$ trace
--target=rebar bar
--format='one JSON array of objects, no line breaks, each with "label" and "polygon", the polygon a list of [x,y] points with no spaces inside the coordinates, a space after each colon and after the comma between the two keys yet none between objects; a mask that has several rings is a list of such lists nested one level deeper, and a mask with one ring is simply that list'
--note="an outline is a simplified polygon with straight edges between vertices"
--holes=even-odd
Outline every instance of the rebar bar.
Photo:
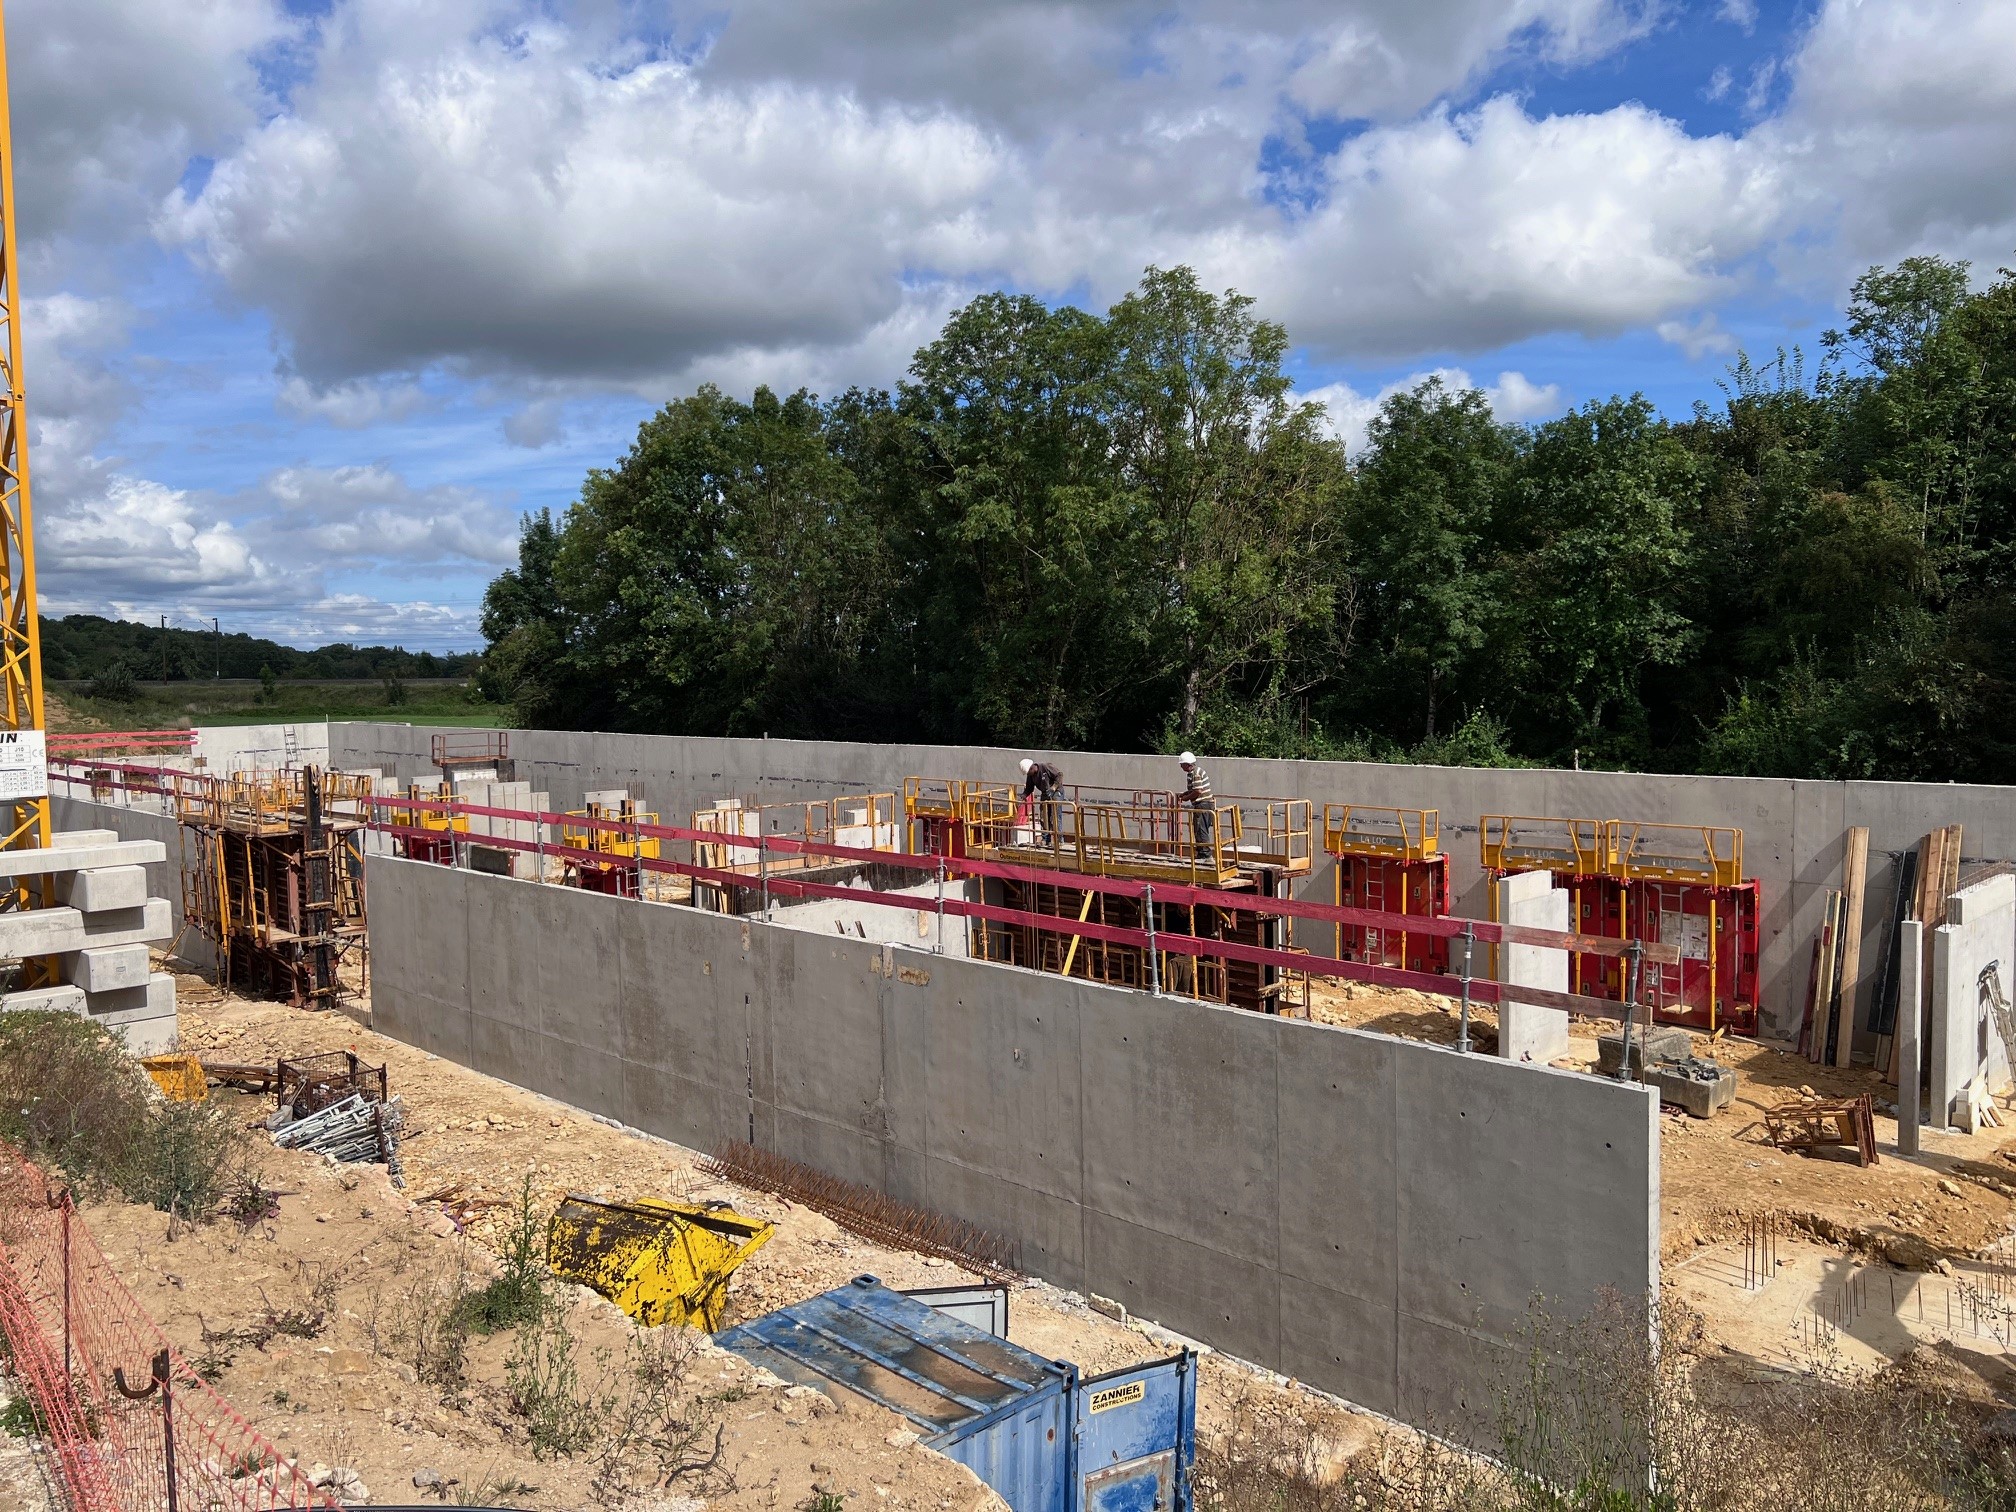
[{"label": "rebar bar", "polygon": [[968,1222],[923,1208],[740,1141],[722,1143],[702,1162],[703,1169],[721,1178],[803,1204],[824,1215],[846,1230],[878,1243],[939,1257],[995,1278],[1014,1275],[1020,1270],[1016,1243]]}]

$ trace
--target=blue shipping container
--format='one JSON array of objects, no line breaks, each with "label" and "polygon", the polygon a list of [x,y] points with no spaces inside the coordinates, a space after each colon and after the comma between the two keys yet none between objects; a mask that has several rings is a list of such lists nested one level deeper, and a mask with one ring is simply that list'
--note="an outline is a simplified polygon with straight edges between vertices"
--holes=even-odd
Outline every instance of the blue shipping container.
[{"label": "blue shipping container", "polygon": [[840,1384],[898,1413],[914,1424],[924,1444],[969,1467],[1016,1512],[1190,1512],[1189,1473],[1195,1450],[1195,1354],[1187,1350],[1175,1357],[1082,1380],[1072,1363],[1047,1360],[1006,1340],[1006,1288],[943,1288],[907,1296],[863,1275],[848,1285],[722,1332],[716,1342],[787,1379],[813,1385]]}]

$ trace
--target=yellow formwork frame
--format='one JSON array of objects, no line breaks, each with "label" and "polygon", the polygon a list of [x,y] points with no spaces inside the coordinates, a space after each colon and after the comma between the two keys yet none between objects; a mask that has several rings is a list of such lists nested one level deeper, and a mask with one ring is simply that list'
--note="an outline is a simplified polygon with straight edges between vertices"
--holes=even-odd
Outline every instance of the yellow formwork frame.
[{"label": "yellow formwork frame", "polygon": [[[17,243],[10,107],[7,86],[4,7],[0,7],[0,322],[6,327],[0,376],[0,730],[42,730],[44,714],[23,380]],[[47,796],[11,800],[0,805],[1,845],[9,849],[41,848],[50,844],[50,811]],[[25,882],[13,888],[13,907],[30,906],[30,892]]]}]

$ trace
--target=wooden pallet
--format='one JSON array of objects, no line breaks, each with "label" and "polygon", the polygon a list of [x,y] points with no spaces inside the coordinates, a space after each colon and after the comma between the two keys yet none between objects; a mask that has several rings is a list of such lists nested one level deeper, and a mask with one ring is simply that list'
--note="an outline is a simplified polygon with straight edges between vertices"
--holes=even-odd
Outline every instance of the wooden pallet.
[{"label": "wooden pallet", "polygon": [[1779,1149],[1789,1151],[1839,1146],[1855,1150],[1858,1166],[1878,1164],[1871,1095],[1865,1094],[1851,1099],[1803,1099],[1766,1110],[1764,1116],[1768,1136]]}]

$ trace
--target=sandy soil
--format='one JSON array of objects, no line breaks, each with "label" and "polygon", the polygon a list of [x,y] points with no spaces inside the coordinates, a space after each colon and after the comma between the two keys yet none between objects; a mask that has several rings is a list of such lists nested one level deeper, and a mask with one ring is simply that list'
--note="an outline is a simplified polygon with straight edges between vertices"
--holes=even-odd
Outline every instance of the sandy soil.
[{"label": "sandy soil", "polygon": [[[1885,1113],[1894,1092],[1868,1067],[1820,1067],[1782,1046],[1725,1036],[1695,1035],[1695,1053],[1734,1069],[1739,1077],[1735,1102],[1711,1120],[1697,1120],[1669,1108],[1661,1122],[1662,1253],[1669,1264],[1716,1240],[1737,1234],[1756,1215],[1776,1212],[1784,1223],[1873,1259],[1920,1271],[1975,1255],[2007,1233],[2016,1217],[2016,1122],[1972,1136],[1922,1131],[1922,1154],[1908,1160],[1895,1154],[1896,1121]],[[1863,1169],[1847,1158],[1781,1153],[1764,1136],[1763,1111],[1798,1099],[1805,1090],[1829,1098],[1874,1094],[1879,1163]],[[1351,984],[1317,984],[1311,993],[1313,1018],[1448,1045],[1456,1039],[1457,1013],[1450,1000],[1410,991]],[[1586,1070],[1595,1064],[1597,1035],[1614,1026],[1589,1020],[1571,1024],[1571,1053],[1556,1065]],[[1495,1045],[1496,1013],[1473,1011],[1473,1037],[1482,1046]]]},{"label": "sandy soil", "polygon": [[[287,1191],[275,1220],[245,1232],[221,1222],[168,1242],[161,1215],[123,1203],[97,1207],[87,1217],[142,1301],[192,1359],[211,1335],[295,1306],[318,1284],[336,1288],[329,1327],[313,1340],[281,1338],[235,1350],[218,1383],[237,1408],[305,1464],[352,1465],[377,1501],[418,1497],[411,1477],[424,1469],[473,1487],[536,1486],[501,1498],[509,1506],[582,1506],[593,1493],[591,1468],[579,1462],[533,1460],[502,1383],[508,1335],[472,1348],[464,1393],[419,1384],[396,1339],[399,1310],[420,1280],[462,1267],[488,1271],[527,1173],[542,1213],[568,1192],[722,1201],[778,1224],[778,1234],[734,1275],[730,1296],[731,1323],[872,1273],[894,1286],[946,1285],[967,1275],[945,1261],[869,1244],[809,1209],[705,1176],[692,1153],[396,1043],[339,1014],[316,1015],[227,996],[186,975],[180,979],[183,1046],[212,1060],[248,1061],[347,1047],[384,1064],[407,1109],[406,1193],[394,1193],[381,1167],[343,1167],[278,1149],[262,1155],[269,1184]],[[795,1507],[821,1485],[860,1505],[963,1507],[991,1504],[992,1495],[962,1468],[899,1441],[906,1426],[891,1413],[837,1391],[838,1406],[757,1386],[742,1362],[714,1350],[694,1369],[718,1379],[726,1449],[722,1473],[673,1488],[723,1506]],[[1087,1374],[1166,1356],[1185,1342],[1145,1321],[1105,1317],[1080,1296],[1026,1281],[1011,1294],[1011,1338],[1046,1356],[1074,1359]],[[1200,1368],[1200,1430],[1209,1435],[1250,1401],[1308,1420],[1338,1460],[1372,1443],[1378,1425],[1295,1383],[1208,1352]],[[584,1351],[620,1359],[636,1330],[616,1308],[577,1288],[570,1320]],[[217,1089],[250,1122],[268,1111],[268,1099]]]},{"label": "sandy soil", "polygon": [[[236,999],[189,976],[179,978],[184,1046],[211,1059],[255,1061],[345,1047],[385,1064],[408,1109],[405,1192],[394,1192],[383,1171],[266,1149],[266,1181],[284,1191],[276,1217],[246,1229],[224,1221],[170,1237],[161,1214],[124,1204],[99,1204],[86,1217],[138,1296],[191,1358],[211,1360],[232,1403],[303,1465],[351,1466],[376,1501],[422,1499],[413,1479],[440,1479],[448,1501],[484,1494],[515,1507],[581,1507],[599,1494],[589,1460],[535,1458],[504,1382],[510,1334],[476,1341],[460,1388],[420,1382],[401,1328],[425,1284],[461,1269],[479,1280],[493,1268],[521,1181],[529,1174],[542,1213],[568,1192],[725,1201],[780,1228],[731,1283],[730,1319],[756,1315],[870,1272],[897,1286],[945,1284],[964,1274],[945,1262],[864,1242],[808,1209],[709,1178],[688,1152],[383,1038],[355,1019]],[[1828,1347],[1870,1361],[1928,1341],[1992,1390],[2005,1383],[2008,1322],[1941,1331],[1952,1304],[1990,1284],[1978,1256],[2010,1229],[2016,1145],[1999,1130],[1972,1137],[1927,1134],[1927,1153],[1908,1163],[1894,1155],[1894,1123],[1878,1119],[1883,1159],[1875,1168],[1775,1151],[1762,1139],[1761,1110],[1810,1088],[1824,1095],[1883,1090],[1869,1071],[1821,1069],[1773,1047],[1724,1040],[1698,1047],[1739,1070],[1738,1104],[1709,1122],[1670,1112],[1662,1121],[1665,1258],[1669,1284],[1704,1316],[1710,1348],[1744,1371],[1796,1368],[1849,1287],[1865,1299]],[[856,1504],[970,1509],[999,1504],[967,1471],[912,1445],[900,1419],[855,1397],[788,1391],[711,1347],[695,1354],[683,1377],[691,1404],[723,1429],[722,1464],[628,1505],[674,1508],[691,1495],[717,1506],[795,1508],[824,1488]],[[1075,1295],[1027,1282],[1011,1298],[1011,1336],[1028,1347],[1095,1372],[1168,1354],[1180,1341],[1145,1321],[1109,1318]],[[1310,1421],[1338,1460],[1371,1445],[1380,1427],[1300,1385],[1213,1354],[1203,1360],[1199,1427],[1212,1436],[1254,1406]],[[1318,984],[1313,1017],[1448,1044],[1456,1037],[1454,1005],[1418,993]],[[639,1334],[613,1306],[577,1288],[567,1303],[584,1370],[614,1369]],[[1745,1286],[1741,1238],[1747,1219],[1776,1213],[1785,1263],[1762,1288]],[[33,1479],[0,1462],[0,1512],[40,1507]],[[259,1337],[261,1320],[293,1311],[326,1314],[312,1337]],[[1593,1064],[1597,1024],[1576,1025],[1569,1064]],[[265,1097],[216,1092],[250,1124],[267,1111]],[[1495,1015],[1480,1009],[1471,1028],[1482,1049],[1495,1037]],[[1911,1326],[1929,1308],[1934,1327]]]}]

